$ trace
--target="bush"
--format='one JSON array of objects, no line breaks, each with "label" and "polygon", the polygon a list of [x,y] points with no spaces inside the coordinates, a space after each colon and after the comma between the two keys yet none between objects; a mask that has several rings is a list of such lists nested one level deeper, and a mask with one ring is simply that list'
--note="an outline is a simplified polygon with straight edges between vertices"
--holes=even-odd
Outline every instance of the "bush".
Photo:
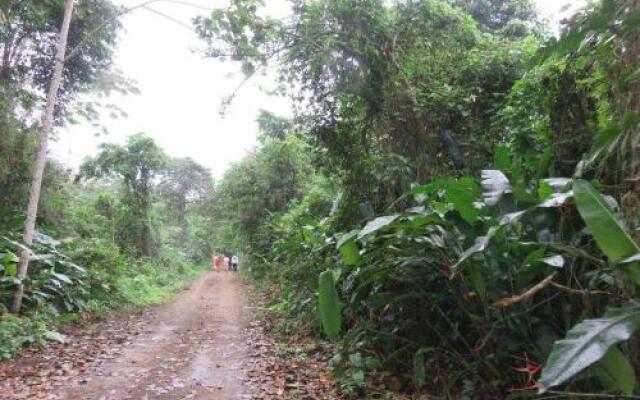
[{"label": "bush", "polygon": [[196,266],[189,262],[184,254],[170,248],[164,248],[158,257],[132,261],[119,277],[115,285],[117,293],[121,296],[125,304],[136,305],[142,305],[158,303],[166,300],[177,290],[183,287],[184,283],[195,276],[203,270],[205,266]]},{"label": "bush", "polygon": [[40,312],[35,313],[31,315],[22,317],[8,314],[0,315],[0,360],[9,358],[19,353],[24,345],[35,346],[41,346],[48,340],[61,340],[62,336],[56,332],[48,329],[48,325],[54,320],[55,312],[48,308]]}]

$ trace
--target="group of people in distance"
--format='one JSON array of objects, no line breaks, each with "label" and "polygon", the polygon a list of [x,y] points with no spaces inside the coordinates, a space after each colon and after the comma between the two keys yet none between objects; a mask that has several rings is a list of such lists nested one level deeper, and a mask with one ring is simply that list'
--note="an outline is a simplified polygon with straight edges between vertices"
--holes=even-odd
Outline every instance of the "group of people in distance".
[{"label": "group of people in distance", "polygon": [[229,256],[223,255],[214,255],[212,260],[214,269],[219,272],[223,267],[228,271],[236,272],[238,270],[239,258],[234,254]]}]

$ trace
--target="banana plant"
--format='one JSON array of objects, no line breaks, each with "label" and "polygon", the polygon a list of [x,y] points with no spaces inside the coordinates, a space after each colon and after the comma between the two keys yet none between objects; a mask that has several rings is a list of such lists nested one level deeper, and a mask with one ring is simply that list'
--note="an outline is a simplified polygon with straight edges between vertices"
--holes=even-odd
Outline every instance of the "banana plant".
[{"label": "banana plant", "polygon": [[[612,308],[601,318],[584,320],[572,328],[564,339],[555,342],[539,381],[539,393],[543,393],[552,387],[562,384],[588,367],[594,365],[594,373],[606,389],[628,395],[634,391],[636,379],[635,373],[629,362],[616,346],[620,342],[628,339],[640,326],[640,303],[633,303],[621,308]],[[576,207],[599,248],[607,257],[611,263],[622,268],[636,285],[640,285],[640,247],[634,241],[623,223],[612,211],[605,198],[590,184],[583,180],[576,180],[573,184]]]},{"label": "banana plant", "polygon": [[[627,394],[632,393],[635,387],[635,373],[629,362],[618,348],[618,343],[628,339],[640,326],[640,305],[633,303],[622,307],[610,309],[604,317],[584,320],[569,330],[564,340],[555,341],[539,380],[539,392],[544,393],[552,387],[560,385],[589,367],[593,374],[607,390]],[[552,178],[541,181],[538,186],[539,203],[522,210],[514,211],[498,216],[485,235],[476,237],[474,245],[463,252],[452,268],[452,274],[456,273],[461,265],[475,254],[484,252],[497,233],[522,220],[526,215],[542,208],[553,208],[562,206],[573,199],[578,212],[599,249],[607,258],[612,267],[623,271],[635,285],[640,285],[640,248],[632,238],[622,221],[611,208],[611,199],[602,195],[590,184],[583,180],[572,180],[565,178]],[[499,171],[482,171],[483,205],[490,208],[498,205],[512,191],[507,177]],[[531,244],[544,246],[574,257],[580,257],[599,264],[601,260],[585,251],[563,243],[547,242],[532,243],[520,242],[524,246]],[[560,256],[543,258],[544,250],[540,250],[536,257],[546,264],[551,260],[561,260]]]}]

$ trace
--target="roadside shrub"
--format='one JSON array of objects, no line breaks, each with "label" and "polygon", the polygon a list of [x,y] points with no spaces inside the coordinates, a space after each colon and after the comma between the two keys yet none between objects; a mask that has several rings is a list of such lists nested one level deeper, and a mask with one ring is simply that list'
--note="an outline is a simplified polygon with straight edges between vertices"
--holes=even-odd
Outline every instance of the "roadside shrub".
[{"label": "roadside shrub", "polygon": [[204,269],[205,265],[197,266],[189,262],[184,254],[171,248],[163,248],[162,252],[155,258],[148,258],[135,261],[131,260],[123,272],[118,278],[115,286],[119,295],[123,298],[124,304],[137,305],[142,305],[158,303],[166,300],[177,290],[183,287],[185,282],[194,277]]},{"label": "roadside shrub", "polygon": [[19,353],[24,346],[41,346],[48,340],[62,340],[63,336],[54,331],[50,330],[48,327],[53,321],[56,314],[51,308],[46,308],[41,311],[32,314],[28,316],[17,316],[9,314],[0,315],[0,360],[7,359]]}]

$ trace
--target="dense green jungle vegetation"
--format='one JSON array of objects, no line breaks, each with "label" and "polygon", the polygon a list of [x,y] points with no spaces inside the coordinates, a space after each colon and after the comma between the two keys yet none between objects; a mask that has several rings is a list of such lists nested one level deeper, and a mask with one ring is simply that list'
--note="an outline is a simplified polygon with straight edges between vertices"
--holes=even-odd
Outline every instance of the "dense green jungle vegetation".
[{"label": "dense green jungle vegetation", "polygon": [[248,76],[258,75],[264,66],[277,65],[283,91],[291,95],[297,110],[292,122],[265,114],[261,116],[261,147],[231,168],[217,187],[214,216],[216,244],[243,248],[250,259],[252,277],[272,294],[271,309],[280,317],[279,330],[291,335],[322,335],[336,342],[332,365],[344,392],[358,398],[376,393],[382,387],[440,398],[466,399],[603,397],[638,393],[640,311],[638,307],[638,144],[640,103],[638,29],[640,18],[638,1],[596,1],[565,22],[558,40],[544,31],[529,1],[429,0],[403,2],[324,0],[295,3],[292,17],[280,20],[262,16],[260,2],[239,1],[196,22],[201,36],[209,45],[209,56],[238,60]]},{"label": "dense green jungle vegetation", "polygon": [[[29,248],[30,260],[20,315],[8,314],[16,286],[20,281],[18,274],[19,251],[25,247],[22,237],[28,196],[37,145],[36,132],[40,124],[32,115],[42,108],[42,92],[48,85],[64,1],[1,1],[0,6],[0,39],[3,55],[0,73],[0,359],[10,357],[27,344],[41,344],[48,340],[63,340],[55,329],[56,323],[75,321],[119,306],[148,304],[164,300],[186,280],[198,273],[203,261],[210,258],[211,250],[205,234],[210,218],[214,184],[208,171],[190,159],[171,159],[147,136],[140,134],[131,137],[125,145],[104,145],[96,157],[85,162],[78,173],[53,160],[47,161],[34,241]],[[113,49],[120,26],[117,7],[105,0],[90,0],[77,5],[68,41],[72,56],[66,63],[55,112],[55,124],[59,127],[83,118],[95,118],[99,103],[78,101],[79,95],[86,92],[133,91],[131,83],[111,71]],[[115,113],[123,111],[106,104]]]},{"label": "dense green jungle vegetation", "polygon": [[[636,0],[596,0],[564,22],[557,38],[547,31],[530,0],[310,0],[292,1],[292,15],[281,20],[265,16],[261,0],[237,0],[193,22],[209,56],[240,64],[248,78],[259,79],[264,68],[277,67],[281,92],[292,97],[296,116],[290,120],[265,112],[256,117],[261,131],[257,148],[234,165],[215,186],[207,170],[189,159],[171,159],[146,135],[133,135],[125,146],[106,145],[74,175],[52,160],[47,164],[21,314],[8,314],[16,287],[18,263],[38,125],[30,114],[42,106],[41,91],[47,86],[63,1],[1,1],[0,37],[5,55],[0,75],[0,358],[12,356],[25,344],[57,339],[52,323],[126,304],[143,304],[163,299],[215,251],[241,249],[245,276],[266,293],[280,333],[332,341],[335,354],[330,364],[345,396],[364,399],[388,390],[433,399],[640,398],[637,376],[640,371],[640,303],[637,296],[640,274],[640,3]],[[81,55],[66,65],[55,115],[57,127],[94,114],[93,105],[76,101],[80,92],[132,89],[127,81],[108,72],[118,31],[117,10],[108,0],[80,1],[69,40]],[[115,21],[96,31],[94,27],[111,18]]]}]

